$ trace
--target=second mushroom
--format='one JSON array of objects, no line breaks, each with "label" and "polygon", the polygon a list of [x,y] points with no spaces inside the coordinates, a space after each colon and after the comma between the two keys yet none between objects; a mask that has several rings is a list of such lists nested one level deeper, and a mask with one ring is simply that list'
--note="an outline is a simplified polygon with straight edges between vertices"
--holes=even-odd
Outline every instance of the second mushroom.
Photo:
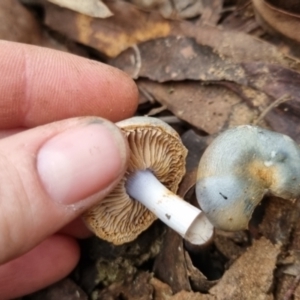
[{"label": "second mushroom", "polygon": [[132,241],[158,218],[181,235],[185,239],[194,244],[204,244],[213,236],[213,227],[201,211],[179,197],[175,194],[185,172],[185,161],[187,150],[183,145],[177,132],[170,126],[159,119],[147,117],[135,117],[117,123],[127,138],[129,146],[131,152],[127,171],[124,177],[110,194],[97,205],[86,212],[83,217],[90,229],[99,237],[117,245]]},{"label": "second mushroom", "polygon": [[228,231],[234,231],[246,229],[255,208],[263,198],[268,193],[284,199],[296,199],[300,197],[300,148],[297,143],[285,135],[255,126],[243,125],[226,130],[222,133],[208,146],[200,160],[198,171],[196,187],[196,194],[199,204],[212,224],[217,228]]}]

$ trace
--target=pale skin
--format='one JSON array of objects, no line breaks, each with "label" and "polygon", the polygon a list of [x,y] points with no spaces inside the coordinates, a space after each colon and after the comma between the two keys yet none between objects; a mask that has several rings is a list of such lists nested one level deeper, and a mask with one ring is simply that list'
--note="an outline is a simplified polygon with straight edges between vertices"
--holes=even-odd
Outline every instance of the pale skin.
[{"label": "pale skin", "polygon": [[80,254],[76,239],[86,237],[91,234],[81,221],[79,215],[86,209],[107,195],[125,173],[128,155],[127,144],[119,130],[112,123],[132,116],[137,107],[138,95],[134,82],[126,75],[120,71],[103,64],[65,53],[32,46],[0,41],[0,72],[1,76],[0,87],[0,212],[0,299],[9,299],[28,294],[47,286],[67,276],[77,264]]}]

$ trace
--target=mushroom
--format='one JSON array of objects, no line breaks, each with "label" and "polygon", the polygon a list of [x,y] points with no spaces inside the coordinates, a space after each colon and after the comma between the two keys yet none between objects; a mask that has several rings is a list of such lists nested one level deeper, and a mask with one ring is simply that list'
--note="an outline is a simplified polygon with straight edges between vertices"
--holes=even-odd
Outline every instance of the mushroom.
[{"label": "mushroom", "polygon": [[291,138],[285,135],[254,126],[242,125],[228,130],[219,135],[206,149],[200,161],[197,175],[196,196],[201,208],[211,222],[215,227],[223,230],[232,231],[246,229],[253,212],[266,193],[270,193],[276,196],[286,199],[294,199],[300,197],[300,148]]},{"label": "mushroom", "polygon": [[117,245],[132,241],[142,232],[150,226],[157,217],[192,243],[201,244],[206,243],[213,236],[213,227],[202,212],[197,208],[175,195],[179,184],[185,172],[185,158],[188,152],[183,145],[177,132],[170,126],[159,119],[147,117],[134,117],[117,123],[128,140],[129,147],[131,152],[127,171],[124,177],[107,197],[86,212],[83,217],[90,229],[99,237]]}]

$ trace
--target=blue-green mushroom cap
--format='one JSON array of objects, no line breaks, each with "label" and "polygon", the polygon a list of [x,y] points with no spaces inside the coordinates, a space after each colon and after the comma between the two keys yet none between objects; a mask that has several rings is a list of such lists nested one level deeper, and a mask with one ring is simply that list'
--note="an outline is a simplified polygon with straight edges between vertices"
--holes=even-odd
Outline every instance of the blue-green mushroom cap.
[{"label": "blue-green mushroom cap", "polygon": [[297,199],[300,195],[300,148],[291,138],[285,135],[254,126],[242,125],[228,130],[219,135],[207,148],[200,161],[197,175],[196,194],[200,207],[214,226],[223,230],[232,231],[246,229],[255,207],[259,204],[263,197],[267,192],[284,199]]}]

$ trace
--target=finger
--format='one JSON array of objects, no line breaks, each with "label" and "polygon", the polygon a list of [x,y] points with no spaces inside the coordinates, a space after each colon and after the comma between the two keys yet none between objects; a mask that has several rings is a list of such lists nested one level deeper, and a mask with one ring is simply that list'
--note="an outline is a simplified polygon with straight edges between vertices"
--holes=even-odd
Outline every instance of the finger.
[{"label": "finger", "polygon": [[[79,239],[83,239],[92,236],[92,233],[87,227],[84,223],[81,217],[80,217],[68,224],[59,231],[59,233],[73,237]],[[19,129],[4,130],[0,130],[0,139],[6,137],[10,136],[17,133],[24,131],[26,129],[22,129],[18,128]]]},{"label": "finger", "polygon": [[118,128],[110,122],[97,118],[87,118],[71,119],[34,128],[0,140],[0,206],[0,264],[26,252],[41,242],[46,237],[56,232],[81,214],[86,209],[97,202],[109,193],[124,174],[126,167],[128,154],[127,143]]},{"label": "finger", "polygon": [[43,288],[63,278],[73,270],[79,259],[79,248],[77,242],[72,238],[61,235],[54,235],[44,241],[31,251],[22,256],[3,265],[0,265],[0,299],[11,299],[31,293]]},{"label": "finger", "polygon": [[73,221],[62,228],[62,229],[58,232],[62,234],[71,236],[75,238],[82,239],[92,236],[92,233],[87,227],[84,223],[81,217],[80,217],[78,218],[77,218]]},{"label": "finger", "polygon": [[6,129],[0,130],[0,139],[10,136],[23,131],[27,129],[24,128],[17,128],[13,129]]},{"label": "finger", "polygon": [[137,107],[137,90],[133,81],[124,73],[107,65],[73,55],[49,49],[4,41],[0,41],[0,73],[1,77],[0,88],[1,99],[0,108],[0,128],[30,127],[72,117],[94,115],[116,121],[131,116]]}]

